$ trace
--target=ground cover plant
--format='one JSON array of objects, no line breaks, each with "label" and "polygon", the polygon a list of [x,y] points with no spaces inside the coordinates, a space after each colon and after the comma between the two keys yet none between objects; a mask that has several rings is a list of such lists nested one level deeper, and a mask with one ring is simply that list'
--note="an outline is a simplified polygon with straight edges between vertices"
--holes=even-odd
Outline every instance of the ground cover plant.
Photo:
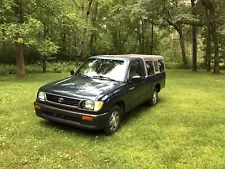
[{"label": "ground cover plant", "polygon": [[166,87],[159,95],[160,99],[157,106],[150,108],[146,105],[142,105],[131,112],[123,121],[121,129],[114,135],[107,137],[101,132],[97,132],[82,130],[72,127],[52,123],[37,117],[34,112],[33,103],[35,99],[38,88],[44,84],[63,77],[69,76],[69,73],[48,73],[44,74],[40,73],[35,73],[31,74],[26,78],[16,78],[15,75],[0,76],[0,168],[82,168],[86,169],[99,168],[192,168],[225,168],[225,103],[225,74],[215,75],[211,73],[202,72],[194,73],[187,70],[167,70],[167,78]]},{"label": "ground cover plant", "polygon": [[[80,67],[78,66],[82,64],[81,63],[67,62],[49,62],[51,63],[47,63],[47,65],[46,72],[51,73],[60,73],[64,72],[64,73],[74,69],[74,64],[76,68],[77,67]],[[16,74],[16,65],[14,65],[0,64],[0,76],[11,74]],[[41,63],[37,63],[37,64],[26,65],[26,72],[29,73],[39,73],[43,72],[43,69]]]}]

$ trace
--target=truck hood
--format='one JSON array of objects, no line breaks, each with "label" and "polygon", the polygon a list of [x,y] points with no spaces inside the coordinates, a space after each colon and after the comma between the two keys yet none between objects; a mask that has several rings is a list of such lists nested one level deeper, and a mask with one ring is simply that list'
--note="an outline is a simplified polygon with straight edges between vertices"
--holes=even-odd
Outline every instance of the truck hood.
[{"label": "truck hood", "polygon": [[120,86],[120,82],[110,81],[108,80],[96,79],[84,77],[74,75],[68,78],[53,82],[42,87],[38,90],[46,92],[65,96],[74,97],[78,98],[85,99],[95,100],[97,96],[107,93],[114,89],[119,87]]}]

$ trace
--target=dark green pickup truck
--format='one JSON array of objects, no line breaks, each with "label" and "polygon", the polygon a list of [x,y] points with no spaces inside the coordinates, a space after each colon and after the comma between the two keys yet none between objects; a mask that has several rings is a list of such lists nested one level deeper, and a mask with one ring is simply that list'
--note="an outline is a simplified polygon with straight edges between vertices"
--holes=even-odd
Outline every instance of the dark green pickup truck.
[{"label": "dark green pickup truck", "polygon": [[165,86],[165,81],[166,77],[164,60],[162,56],[133,54],[131,55],[107,55],[91,57],[83,63],[79,69],[75,72],[71,70],[71,76],[67,78],[53,82],[41,87],[38,92],[34,105],[37,116],[53,121],[83,128],[99,130],[104,129],[106,136],[116,132],[120,126],[121,118],[125,114],[142,103],[148,101],[151,106],[156,105],[158,100],[158,94]]}]

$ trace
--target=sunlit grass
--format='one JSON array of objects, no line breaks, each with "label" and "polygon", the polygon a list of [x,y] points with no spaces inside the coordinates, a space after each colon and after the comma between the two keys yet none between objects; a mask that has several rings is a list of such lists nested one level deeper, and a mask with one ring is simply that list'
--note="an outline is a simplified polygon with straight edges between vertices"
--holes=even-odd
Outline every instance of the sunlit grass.
[{"label": "sunlit grass", "polygon": [[37,89],[44,84],[57,79],[68,76],[70,74],[32,74],[27,78],[23,79],[19,79],[13,76],[0,76],[0,168],[82,168],[86,169],[99,168],[192,168],[225,168],[225,91],[225,74],[215,75],[203,72],[194,73],[182,70],[168,70],[166,87],[159,95],[160,99],[157,106],[150,108],[145,105],[143,105],[131,112],[124,120],[121,129],[113,136],[107,137],[102,133],[76,129],[76,128],[55,124],[39,118],[35,115],[33,107]]}]

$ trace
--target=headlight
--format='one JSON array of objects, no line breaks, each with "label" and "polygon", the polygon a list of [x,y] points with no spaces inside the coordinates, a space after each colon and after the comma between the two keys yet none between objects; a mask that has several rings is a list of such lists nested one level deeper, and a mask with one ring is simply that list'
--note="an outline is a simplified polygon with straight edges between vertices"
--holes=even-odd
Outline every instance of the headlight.
[{"label": "headlight", "polygon": [[90,110],[98,111],[102,108],[103,102],[99,101],[88,101],[88,100],[84,102],[84,108]]},{"label": "headlight", "polygon": [[45,101],[46,100],[46,96],[44,92],[38,92],[37,98],[42,101]]},{"label": "headlight", "polygon": [[96,104],[92,101],[85,101],[84,106],[85,109],[94,110],[94,105]]},{"label": "headlight", "polygon": [[102,108],[103,104],[103,102],[99,101],[95,101],[95,104],[94,111],[98,111]]}]

